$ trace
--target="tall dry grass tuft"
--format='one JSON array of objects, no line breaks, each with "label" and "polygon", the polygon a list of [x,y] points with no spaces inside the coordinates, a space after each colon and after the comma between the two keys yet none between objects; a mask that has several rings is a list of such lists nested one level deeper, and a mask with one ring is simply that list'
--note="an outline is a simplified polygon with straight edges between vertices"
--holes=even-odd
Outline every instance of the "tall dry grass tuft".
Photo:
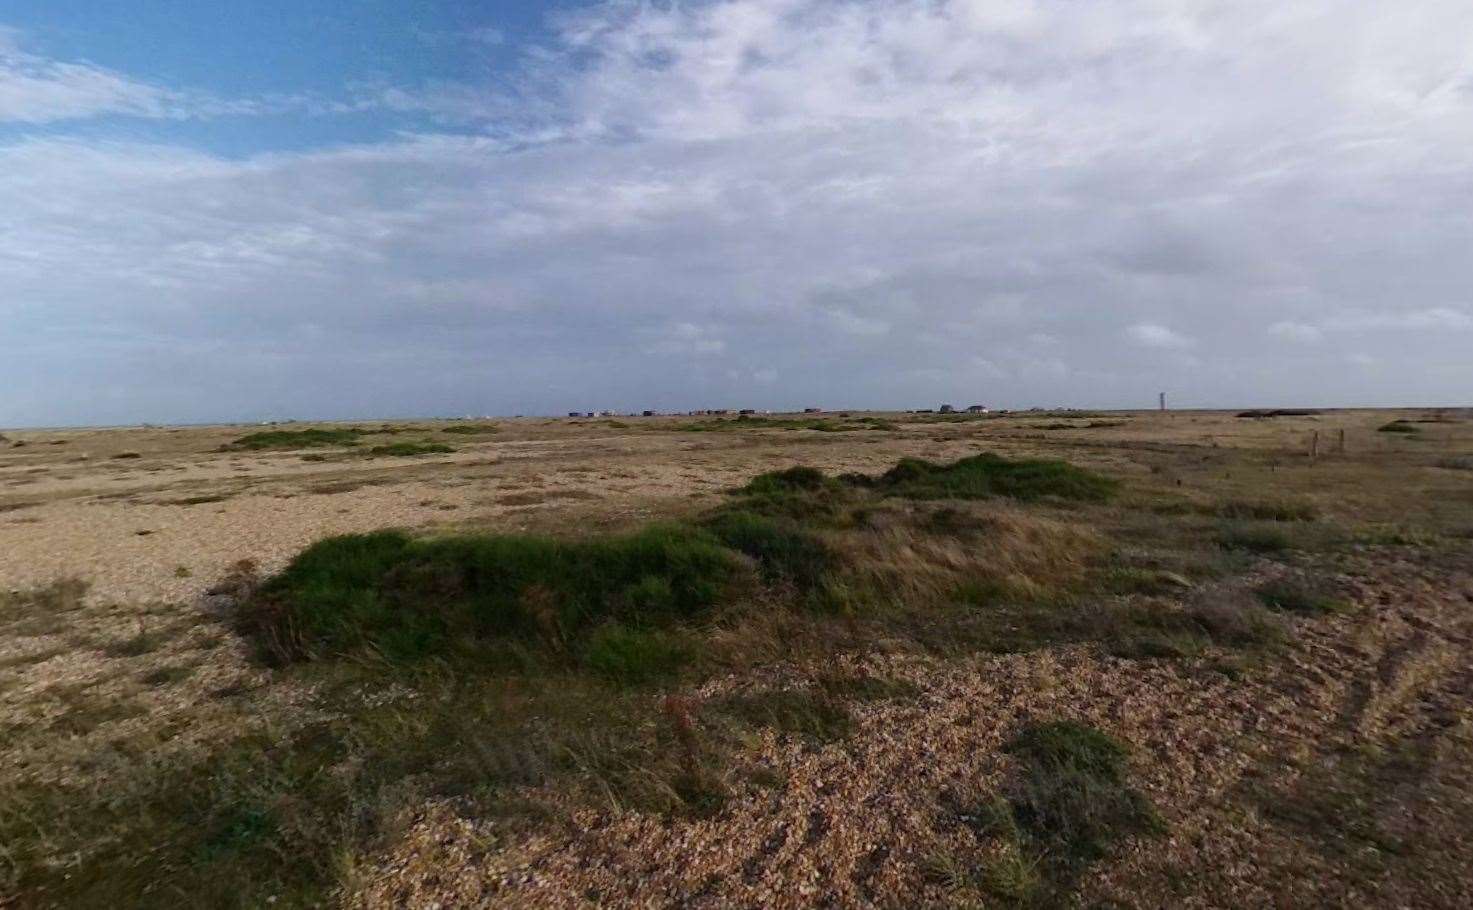
[{"label": "tall dry grass tuft", "polygon": [[836,536],[831,540],[860,592],[874,596],[882,603],[914,607],[952,600],[960,589],[986,589],[1028,600],[1047,598],[1084,579],[1090,560],[1105,551],[1105,541],[1095,532],[1004,505],[971,506],[971,533],[964,537],[927,531],[929,512],[893,512],[873,517],[864,529]]}]

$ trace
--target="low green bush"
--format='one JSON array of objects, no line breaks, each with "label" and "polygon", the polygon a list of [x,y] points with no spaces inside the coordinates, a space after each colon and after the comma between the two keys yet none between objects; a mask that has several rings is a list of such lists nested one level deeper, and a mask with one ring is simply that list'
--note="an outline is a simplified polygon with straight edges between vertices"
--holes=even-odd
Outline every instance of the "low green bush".
[{"label": "low green bush", "polygon": [[1030,459],[1007,459],[992,453],[982,453],[947,464],[939,464],[915,458],[904,458],[886,473],[862,483],[889,495],[915,499],[974,499],[1001,496],[1027,501],[1051,498],[1081,501],[1105,501],[1112,497],[1118,486],[1117,481],[1062,461]]},{"label": "low green bush", "polygon": [[723,510],[712,517],[705,525],[714,536],[728,546],[757,560],[765,580],[772,582],[788,582],[802,589],[816,588],[835,563],[834,554],[817,535],[793,520],[766,516],[743,510]]},{"label": "low green bush", "polygon": [[273,449],[296,449],[318,447],[357,445],[359,436],[365,435],[366,431],[356,428],[329,429],[312,428],[300,430],[280,430],[264,431],[248,434],[235,440],[229,447],[250,450]]},{"label": "low green bush", "polygon": [[279,660],[369,651],[395,660],[473,650],[488,641],[507,637],[536,638],[558,649],[601,621],[615,618],[640,627],[698,615],[718,604],[738,577],[740,567],[732,552],[706,531],[682,525],[653,525],[635,534],[581,541],[563,541],[528,535],[487,535],[416,539],[395,531],[333,537],[309,547],[241,607],[241,630],[257,641],[264,655]]}]

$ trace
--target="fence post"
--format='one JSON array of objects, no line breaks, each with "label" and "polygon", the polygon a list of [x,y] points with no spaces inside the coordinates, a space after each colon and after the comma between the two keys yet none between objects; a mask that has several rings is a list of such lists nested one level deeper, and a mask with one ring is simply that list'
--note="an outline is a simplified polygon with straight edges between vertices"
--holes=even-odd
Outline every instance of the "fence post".
[{"label": "fence post", "polygon": [[1319,445],[1319,430],[1314,430],[1311,434],[1308,449],[1308,455],[1311,463],[1317,458]]}]

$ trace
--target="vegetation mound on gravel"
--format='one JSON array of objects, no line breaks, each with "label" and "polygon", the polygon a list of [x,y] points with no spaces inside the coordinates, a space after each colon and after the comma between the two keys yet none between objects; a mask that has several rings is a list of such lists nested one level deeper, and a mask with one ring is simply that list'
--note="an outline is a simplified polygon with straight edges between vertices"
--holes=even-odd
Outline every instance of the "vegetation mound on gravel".
[{"label": "vegetation mound on gravel", "polygon": [[490,639],[530,638],[560,649],[603,620],[622,620],[638,627],[701,614],[719,602],[739,573],[739,561],[709,533],[682,525],[655,525],[635,534],[580,541],[563,541],[527,535],[490,535],[416,539],[397,531],[339,536],[313,544],[243,606],[242,627],[276,660],[370,651],[396,660],[475,650]]},{"label": "vegetation mound on gravel", "polygon": [[893,496],[915,499],[977,499],[1001,496],[1027,501],[1051,498],[1084,501],[1105,501],[1112,497],[1118,486],[1117,481],[1062,461],[1035,459],[1008,459],[992,453],[982,453],[947,464],[941,464],[907,457],[884,474],[863,483]]},{"label": "vegetation mound on gravel", "polygon": [[251,433],[237,439],[230,444],[231,448],[251,450],[282,449],[294,449],[337,446],[350,446],[358,444],[358,437],[366,434],[364,430],[357,428],[325,429],[310,428],[299,430],[274,430]]}]

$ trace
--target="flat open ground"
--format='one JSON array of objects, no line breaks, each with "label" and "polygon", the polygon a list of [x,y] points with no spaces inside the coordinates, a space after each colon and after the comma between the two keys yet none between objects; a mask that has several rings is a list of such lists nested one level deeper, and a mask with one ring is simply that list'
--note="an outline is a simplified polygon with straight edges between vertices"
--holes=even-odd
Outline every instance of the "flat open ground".
[{"label": "flat open ground", "polygon": [[[1466,412],[1412,409],[1247,419],[1219,412],[824,415],[744,421],[686,417],[325,424],[364,431],[340,444],[261,450],[236,445],[246,434],[305,426],[6,431],[0,446],[0,906],[260,905],[431,906],[1143,906],[1473,906],[1473,421]],[[416,537],[520,533],[583,540],[628,534],[653,521],[708,522],[755,476],[803,464],[826,472],[825,487],[752,501],[826,554],[813,578],[769,570],[768,551],[743,550],[751,579],[694,618],[650,630],[624,613],[584,638],[570,631],[404,658],[379,639],[344,645],[326,637],[269,660],[240,618],[262,583],[321,538],[401,527]],[[1062,461],[1117,483],[1107,495],[943,496],[832,478],[882,474],[904,457],[946,463],[979,453]],[[1103,737],[1093,752],[1029,752],[1040,731]],[[453,451],[403,456],[373,449],[401,443],[442,443]],[[1094,760],[1120,745],[1123,765]]]}]

